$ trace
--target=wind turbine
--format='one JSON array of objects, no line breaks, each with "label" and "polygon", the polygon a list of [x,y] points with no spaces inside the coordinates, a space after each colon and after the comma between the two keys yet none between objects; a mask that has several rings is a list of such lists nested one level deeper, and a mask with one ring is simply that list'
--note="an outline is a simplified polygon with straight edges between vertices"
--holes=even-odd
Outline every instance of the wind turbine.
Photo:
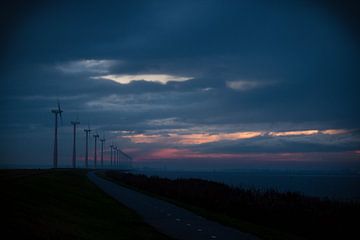
[{"label": "wind turbine", "polygon": [[117,146],[115,146],[113,147],[114,151],[114,166],[116,169],[117,165]]},{"label": "wind turbine", "polygon": [[122,165],[120,164],[121,162],[120,163],[121,159],[121,151],[119,148],[118,151],[119,157],[118,155],[119,163],[119,167]]},{"label": "wind turbine", "polygon": [[73,168],[76,168],[76,126],[81,123],[76,119],[76,121],[71,121],[71,123],[73,126],[73,153],[72,162]]},{"label": "wind turbine", "polygon": [[116,151],[116,160],[117,164],[116,164],[118,168],[119,166],[119,148],[117,148]]},{"label": "wind turbine", "polygon": [[87,129],[84,129],[84,130],[86,134],[86,143],[85,158],[85,168],[88,168],[88,138],[91,131],[89,124]]},{"label": "wind turbine", "polygon": [[132,157],[127,154],[121,150],[119,149],[121,155],[125,157],[128,161],[131,167],[132,167],[132,159],[133,161]]},{"label": "wind turbine", "polygon": [[110,146],[110,158],[111,162],[110,160],[111,168],[113,164],[113,148],[115,147],[112,143]]},{"label": "wind turbine", "polygon": [[62,121],[62,114],[63,110],[61,110],[59,101],[57,101],[57,109],[53,109],[50,111],[54,114],[55,118],[55,126],[54,139],[54,143],[53,160],[53,167],[56,168],[57,168],[58,162],[58,130],[57,132],[58,126],[58,114],[60,117]]},{"label": "wind turbine", "polygon": [[97,140],[99,137],[99,135],[98,134],[94,134],[93,136],[95,140],[95,144],[94,155],[94,165],[96,169],[97,161]]},{"label": "wind turbine", "polygon": [[103,151],[104,143],[106,140],[104,136],[102,137],[104,138],[100,139],[101,143],[101,166],[103,169]]},{"label": "wind turbine", "polygon": [[124,156],[129,160],[132,160],[132,157],[127,154],[119,149],[120,153]]}]

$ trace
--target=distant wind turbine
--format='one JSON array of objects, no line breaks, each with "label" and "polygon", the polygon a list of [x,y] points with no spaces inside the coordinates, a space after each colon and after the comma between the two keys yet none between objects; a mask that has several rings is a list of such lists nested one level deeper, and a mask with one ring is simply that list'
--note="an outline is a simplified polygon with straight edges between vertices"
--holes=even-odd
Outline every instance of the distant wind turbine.
[{"label": "distant wind turbine", "polygon": [[119,151],[117,146],[116,153],[116,166],[118,169],[119,163]]},{"label": "distant wind turbine", "polygon": [[113,150],[114,146],[112,143],[110,146],[110,162],[111,168],[113,165]]},{"label": "distant wind turbine", "polygon": [[103,154],[104,148],[103,150],[104,146],[104,143],[106,140],[104,136],[102,137],[104,138],[100,139],[101,143],[101,166],[103,169]]},{"label": "distant wind turbine", "polygon": [[117,151],[117,157],[118,167],[120,167],[120,148],[118,148]]},{"label": "distant wind turbine", "polygon": [[127,154],[119,149],[119,150],[121,154],[122,155],[128,159],[128,160],[132,160],[132,157]]},{"label": "distant wind turbine", "polygon": [[84,130],[86,134],[86,142],[85,157],[85,168],[88,168],[88,138],[91,131],[89,124],[87,129],[84,129]]},{"label": "distant wind turbine", "polygon": [[93,136],[95,140],[94,144],[95,142],[94,157],[94,165],[96,169],[97,166],[97,140],[99,137],[99,135],[98,134],[94,134]]},{"label": "distant wind turbine", "polygon": [[115,146],[113,147],[114,151],[114,166],[116,169],[117,165],[117,146]]},{"label": "distant wind turbine", "polygon": [[128,161],[130,165],[131,168],[132,166],[132,162],[133,158],[121,150],[119,149],[120,154],[125,157]]},{"label": "distant wind turbine", "polygon": [[58,114],[62,120],[62,114],[63,110],[61,110],[59,101],[57,101],[57,109],[53,109],[50,111],[54,114],[55,118],[55,126],[54,139],[54,143],[53,160],[53,168],[57,168],[58,164],[58,130],[57,132],[58,126]]},{"label": "distant wind turbine", "polygon": [[73,168],[76,168],[76,126],[81,123],[77,120],[75,121],[71,121],[71,123],[73,126],[73,151],[72,164]]},{"label": "distant wind turbine", "polygon": [[120,151],[118,146],[117,151],[117,166],[120,167],[120,153],[119,155]]},{"label": "distant wind turbine", "polygon": [[117,155],[118,153],[117,159],[120,164],[121,156],[125,157],[129,162],[130,160],[130,164],[131,164],[133,159],[131,159],[133,158],[124,152],[118,147],[117,150]]}]

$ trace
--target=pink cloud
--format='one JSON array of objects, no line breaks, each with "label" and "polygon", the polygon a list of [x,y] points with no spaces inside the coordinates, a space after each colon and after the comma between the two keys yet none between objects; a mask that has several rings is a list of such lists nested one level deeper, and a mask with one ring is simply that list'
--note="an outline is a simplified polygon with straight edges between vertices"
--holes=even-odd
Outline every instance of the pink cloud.
[{"label": "pink cloud", "polygon": [[233,153],[235,154],[227,153],[204,153],[193,151],[189,149],[163,148],[162,149],[158,149],[145,153],[140,154],[136,159],[141,161],[141,160],[182,159],[214,159],[223,160],[227,159],[240,160],[248,160],[275,161],[302,161],[323,160],[321,159],[329,160],[338,159],[351,160],[355,160],[360,161],[360,150],[355,151],[335,152],[295,152],[287,153],[289,152],[277,153]]},{"label": "pink cloud", "polygon": [[207,133],[183,134],[171,133],[167,135],[151,134],[140,134],[126,135],[122,137],[127,138],[134,143],[166,143],[170,142],[173,143],[177,143],[187,145],[199,144],[229,140],[234,140],[254,138],[263,135],[264,133],[260,131],[251,131],[247,132],[222,133],[213,134]]},{"label": "pink cloud", "polygon": [[140,159],[176,159],[189,158],[187,159],[194,158],[233,158],[239,155],[239,154],[214,153],[203,153],[195,152],[191,150],[187,149],[166,148],[162,148],[164,149],[158,149],[153,151],[149,153],[144,156],[140,157]]}]

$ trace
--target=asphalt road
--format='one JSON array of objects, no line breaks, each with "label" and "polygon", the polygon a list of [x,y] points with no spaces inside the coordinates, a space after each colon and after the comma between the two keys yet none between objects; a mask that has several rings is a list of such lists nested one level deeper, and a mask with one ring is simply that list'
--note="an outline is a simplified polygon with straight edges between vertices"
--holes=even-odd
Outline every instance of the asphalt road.
[{"label": "asphalt road", "polygon": [[259,240],[259,238],[249,234],[241,232],[237,230],[206,219],[191,212],[167,202],[149,196],[127,188],[118,185],[112,182],[99,177],[93,171],[88,174],[89,179],[93,182],[106,193],[129,208],[135,210],[139,215],[143,217],[144,221],[155,228],[159,231],[175,239],[188,240],[218,239],[231,240]]}]

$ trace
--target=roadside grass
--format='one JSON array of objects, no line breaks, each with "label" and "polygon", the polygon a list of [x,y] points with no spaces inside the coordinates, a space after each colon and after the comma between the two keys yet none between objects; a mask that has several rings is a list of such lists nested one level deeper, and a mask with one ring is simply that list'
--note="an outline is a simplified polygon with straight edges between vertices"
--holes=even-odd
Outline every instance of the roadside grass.
[{"label": "roadside grass", "polygon": [[137,214],[106,195],[88,180],[85,170],[0,170],[1,203],[2,223],[2,236],[8,236],[4,239],[116,239],[170,239],[143,222]]},{"label": "roadside grass", "polygon": [[108,171],[101,176],[122,185],[170,202],[194,212],[204,217],[258,236],[263,239],[270,240],[329,239],[351,239],[356,232],[356,224],[353,220],[360,212],[360,204],[355,202],[339,202],[303,196],[295,193],[282,193],[274,191],[264,192],[230,187],[224,184],[198,179],[181,179],[173,180],[157,177],[148,177],[144,175],[126,174],[113,171]]},{"label": "roadside grass", "polygon": [[238,229],[243,232],[249,233],[257,236],[265,240],[304,240],[305,238],[297,236],[296,235],[257,224],[252,223],[248,221],[238,219],[218,212],[210,211],[206,209],[185,203],[180,201],[173,198],[166,197],[163,195],[155,193],[147,189],[137,187],[133,185],[124,183],[120,180],[112,175],[106,173],[102,172],[96,174],[100,176],[122,186],[135,190],[148,195],[171,203],[178,206],[189,210],[207,219],[212,220],[231,227]]}]

